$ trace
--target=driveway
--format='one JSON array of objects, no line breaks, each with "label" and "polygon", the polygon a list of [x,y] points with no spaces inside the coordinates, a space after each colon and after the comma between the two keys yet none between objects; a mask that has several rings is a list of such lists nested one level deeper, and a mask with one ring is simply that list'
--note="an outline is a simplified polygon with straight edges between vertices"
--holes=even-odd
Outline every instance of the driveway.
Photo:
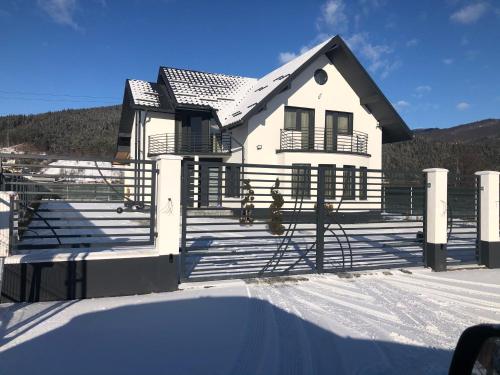
[{"label": "driveway", "polygon": [[419,268],[336,275],[311,275],[300,277],[184,284],[178,292],[148,295],[65,302],[1,305],[0,374],[152,374],[318,374],[322,373],[351,374],[434,374],[446,373],[459,335],[468,326],[484,322],[500,322],[500,270],[474,269],[435,273]]}]

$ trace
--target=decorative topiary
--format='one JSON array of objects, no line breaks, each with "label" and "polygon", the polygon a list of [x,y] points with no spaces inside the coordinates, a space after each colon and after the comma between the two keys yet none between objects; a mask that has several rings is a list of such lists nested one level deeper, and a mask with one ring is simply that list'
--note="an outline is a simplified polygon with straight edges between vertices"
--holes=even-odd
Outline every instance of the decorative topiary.
[{"label": "decorative topiary", "polygon": [[241,209],[240,224],[252,224],[254,220],[253,216],[253,212],[254,204],[252,203],[254,200],[254,192],[251,186],[249,179],[243,179],[243,198],[241,202]]},{"label": "decorative topiary", "polygon": [[279,178],[276,178],[275,184],[270,190],[273,201],[270,205],[270,219],[268,223],[269,229],[272,234],[277,235],[281,235],[285,232],[285,228],[282,223],[283,221],[283,217],[281,209],[284,204],[284,200],[282,195],[279,190],[280,183]]}]

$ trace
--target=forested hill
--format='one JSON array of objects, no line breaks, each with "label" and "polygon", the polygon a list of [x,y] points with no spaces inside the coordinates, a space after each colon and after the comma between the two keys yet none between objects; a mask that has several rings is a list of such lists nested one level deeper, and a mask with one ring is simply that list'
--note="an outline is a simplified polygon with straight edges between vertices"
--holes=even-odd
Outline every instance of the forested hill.
[{"label": "forested hill", "polygon": [[407,172],[418,173],[424,168],[437,167],[445,168],[455,175],[470,175],[479,170],[500,170],[500,119],[490,119],[443,129],[422,129],[414,132],[415,137],[413,141],[383,145],[383,159],[384,169],[389,173]]},{"label": "forested hill", "polygon": [[0,147],[19,145],[23,145],[25,149],[46,152],[52,154],[69,154],[79,156],[85,156],[110,157],[114,154],[121,110],[121,106],[111,106],[86,109],[68,110],[31,115],[13,115],[0,117]]},{"label": "forested hill", "polygon": [[[432,167],[441,167],[449,169],[452,174],[471,174],[478,170],[500,170],[500,119],[490,119],[443,129],[420,129],[415,132],[415,138],[411,141],[384,145],[383,150],[384,168],[389,174],[406,173],[420,173],[422,169]],[[32,115],[17,115],[0,117],[0,147],[18,145],[22,144],[25,149],[46,152],[52,154],[63,154],[105,157],[112,157],[115,150],[121,106],[114,106],[75,110],[68,110]]]}]

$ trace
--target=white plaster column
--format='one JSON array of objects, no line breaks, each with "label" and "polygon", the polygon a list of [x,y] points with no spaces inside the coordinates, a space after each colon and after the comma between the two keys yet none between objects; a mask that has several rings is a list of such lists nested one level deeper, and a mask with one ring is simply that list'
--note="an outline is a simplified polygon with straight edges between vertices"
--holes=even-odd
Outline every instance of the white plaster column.
[{"label": "white plaster column", "polygon": [[180,215],[181,193],[181,165],[182,157],[174,155],[161,155],[156,159],[159,172],[157,179],[157,229],[156,248],[160,255],[178,255],[179,253],[181,213]]},{"label": "white plaster column", "polygon": [[500,268],[500,247],[499,224],[499,188],[500,172],[496,171],[481,171],[475,173],[479,178],[479,216],[480,224],[479,229],[480,233],[479,242],[479,257],[480,263],[492,268]]},{"label": "white plaster column", "polygon": [[424,251],[424,260],[425,266],[430,267],[436,271],[446,271],[447,222],[448,217],[447,208],[447,178],[448,170],[440,168],[431,168],[423,170],[426,175],[426,201]]},{"label": "white plaster column", "polygon": [[11,206],[11,198],[15,197],[15,193],[11,192],[0,192],[0,259],[9,256],[10,236],[10,228]]}]

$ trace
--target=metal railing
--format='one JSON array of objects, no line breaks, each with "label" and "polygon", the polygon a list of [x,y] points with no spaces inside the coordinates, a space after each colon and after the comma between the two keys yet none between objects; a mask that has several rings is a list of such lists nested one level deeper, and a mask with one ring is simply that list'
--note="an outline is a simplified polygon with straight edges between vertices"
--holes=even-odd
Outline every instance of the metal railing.
[{"label": "metal railing", "polygon": [[[202,280],[322,272],[335,272],[357,269],[399,267],[422,264],[422,243],[418,235],[423,231],[423,216],[411,216],[383,207],[383,191],[387,183],[383,171],[373,169],[244,164],[184,160],[182,176],[182,215],[181,260],[182,280]],[[422,199],[414,203],[415,210],[422,214],[424,203]],[[423,190],[424,182],[421,178],[419,188]]]},{"label": "metal railing", "polygon": [[187,136],[174,133],[166,133],[162,134],[152,135],[148,137],[148,155],[173,154],[227,154],[231,153],[231,135],[227,133],[221,134],[212,134],[204,136],[200,135],[193,135]]},{"label": "metal railing", "polygon": [[315,132],[306,132],[291,130],[281,129],[280,138],[280,151],[303,151],[340,152],[362,154],[367,154],[368,148],[368,136],[365,132],[353,131],[353,135],[335,135],[334,133],[323,128],[313,130]]},{"label": "metal railing", "polygon": [[12,155],[0,154],[0,190],[17,192],[16,198],[13,202],[11,220],[12,236],[10,250],[11,254],[21,253],[32,250],[46,250],[84,248],[88,250],[92,248],[108,248],[154,245],[156,213],[155,207],[156,195],[156,162],[147,160],[114,160],[100,161],[92,159],[75,160],[67,157],[39,155]]}]

